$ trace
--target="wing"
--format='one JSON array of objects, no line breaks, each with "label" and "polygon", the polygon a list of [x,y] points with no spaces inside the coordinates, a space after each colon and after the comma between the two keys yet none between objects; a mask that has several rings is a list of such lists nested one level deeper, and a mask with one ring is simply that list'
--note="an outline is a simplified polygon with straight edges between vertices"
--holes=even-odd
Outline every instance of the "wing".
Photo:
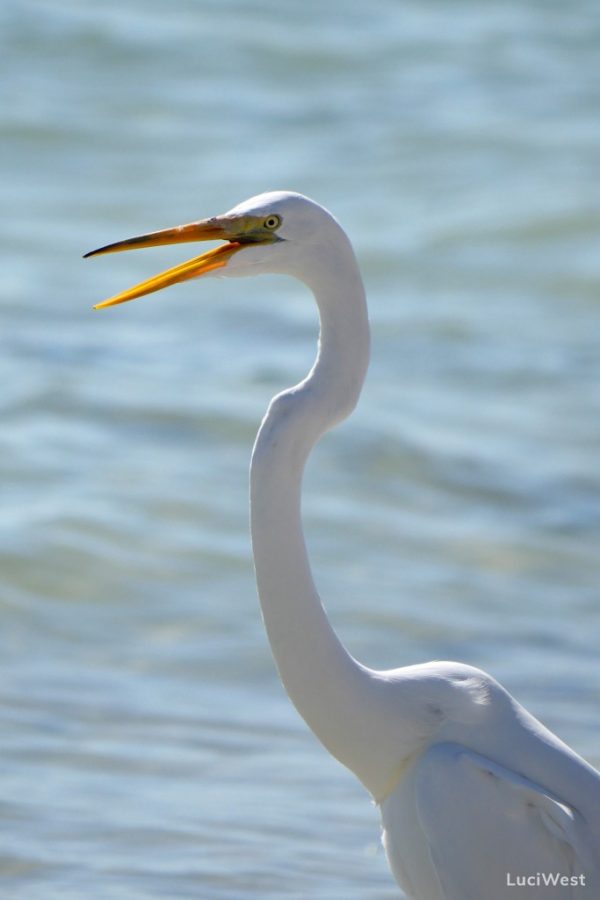
[{"label": "wing", "polygon": [[578,812],[531,781],[460,745],[447,743],[433,746],[420,763],[416,786],[417,811],[428,842],[431,858],[442,889],[444,900],[503,900],[525,897],[529,900],[582,900],[598,896],[599,869],[586,846],[585,825]]}]

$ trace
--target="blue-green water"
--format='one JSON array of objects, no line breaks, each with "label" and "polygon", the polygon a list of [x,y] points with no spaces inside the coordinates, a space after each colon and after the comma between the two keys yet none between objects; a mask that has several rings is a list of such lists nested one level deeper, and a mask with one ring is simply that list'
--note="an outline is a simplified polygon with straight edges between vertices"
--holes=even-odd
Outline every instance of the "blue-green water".
[{"label": "blue-green water", "polygon": [[272,393],[302,377],[314,357],[316,314],[302,287],[281,279],[193,282],[127,306],[92,314],[91,304],[187,256],[180,248],[81,261],[80,254],[107,241],[221,212],[253,193],[281,187],[306,192],[336,212],[353,238],[367,281],[373,328],[373,364],[357,414],[318,448],[307,475],[304,517],[317,580],[336,628],[357,658],[377,667],[450,657],[483,666],[591,762],[600,766],[600,83],[598,75],[600,15],[596,1],[495,3],[374,0],[366,4],[300,2],[5,0],[0,9],[1,485],[0,893],[9,900],[139,900],[143,898],[377,900],[398,896],[378,842],[378,813],[353,777],[331,760],[298,718],[278,684],[258,613],[247,530],[247,466],[255,428]]}]

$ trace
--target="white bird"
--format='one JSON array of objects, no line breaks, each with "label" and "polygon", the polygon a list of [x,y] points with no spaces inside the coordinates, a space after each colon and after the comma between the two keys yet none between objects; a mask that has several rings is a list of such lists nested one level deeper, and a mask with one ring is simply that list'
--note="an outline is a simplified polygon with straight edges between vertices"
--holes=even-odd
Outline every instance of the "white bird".
[{"label": "white bird", "polygon": [[221,216],[107,245],[94,254],[187,241],[224,239],[227,243],[99,304],[97,308],[125,302],[171,284],[210,273],[238,277],[272,272],[296,276],[313,291],[321,317],[317,361],[301,383],[277,395],[271,402],[256,437],[251,466],[251,531],[257,582],[264,622],[280,676],[292,702],[324,746],[360,779],[380,808],[385,849],[393,874],[406,894],[415,900],[600,899],[600,773],[551,733],[486,672],[458,662],[431,662],[378,672],[352,658],[333,631],[316,589],[309,564],[301,522],[301,485],[306,459],[321,436],[351,413],[359,397],[369,362],[369,326],[363,283],[350,241],[334,217],[316,202],[293,192],[271,192],[254,197]]}]

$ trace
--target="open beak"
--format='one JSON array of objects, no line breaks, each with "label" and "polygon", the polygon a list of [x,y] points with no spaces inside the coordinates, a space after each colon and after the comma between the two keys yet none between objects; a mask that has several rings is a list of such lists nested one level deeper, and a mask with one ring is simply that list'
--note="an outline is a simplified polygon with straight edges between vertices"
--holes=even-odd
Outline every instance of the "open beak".
[{"label": "open beak", "polygon": [[93,309],[100,309],[129,301],[176,283],[201,276],[226,266],[230,258],[246,244],[236,239],[236,230],[233,226],[232,220],[226,217],[217,217],[135,237],[104,246],[85,254],[84,258],[99,254],[170,244],[196,241],[227,240],[228,242],[188,261],[164,271],[155,276],[96,305]]}]

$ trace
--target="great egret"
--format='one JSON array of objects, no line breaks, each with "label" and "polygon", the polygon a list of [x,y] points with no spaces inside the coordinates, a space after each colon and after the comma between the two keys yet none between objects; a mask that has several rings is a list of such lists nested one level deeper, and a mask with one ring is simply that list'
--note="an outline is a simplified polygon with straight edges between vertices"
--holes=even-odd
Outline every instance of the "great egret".
[{"label": "great egret", "polygon": [[307,457],[321,436],[353,411],[362,387],[369,360],[369,326],[363,283],[350,241],[334,217],[321,206],[296,192],[272,192],[253,197],[224,215],[122,241],[92,252],[101,253],[187,241],[225,239],[225,244],[102,302],[96,308],[122,303],[174,283],[210,273],[236,277],[278,272],[299,278],[313,291],[321,317],[317,360],[303,381],[272,399],[255,441],[251,466],[251,531],[257,583],[265,626],[282,681],[293,703],[324,746],[359,778],[380,807],[385,850],[394,875],[408,896],[417,900],[499,900],[503,898],[600,898],[600,774],[536,720],[490,674],[458,662],[431,662],[384,671],[368,669],[349,654],[333,631],[313,582],[301,524],[301,481]]}]

